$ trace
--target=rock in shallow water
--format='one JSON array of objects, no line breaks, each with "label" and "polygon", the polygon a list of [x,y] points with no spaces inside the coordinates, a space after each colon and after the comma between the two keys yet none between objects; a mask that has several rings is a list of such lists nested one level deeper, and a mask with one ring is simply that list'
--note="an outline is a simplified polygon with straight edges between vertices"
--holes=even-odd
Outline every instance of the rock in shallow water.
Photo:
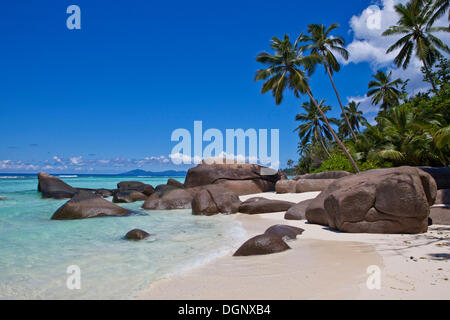
[{"label": "rock in shallow water", "polygon": [[162,210],[185,209],[192,209],[192,201],[195,193],[191,190],[187,189],[174,188],[170,186],[163,191],[159,190],[154,192],[151,196],[147,198],[142,207],[143,209],[152,210]]},{"label": "rock in shallow water", "polygon": [[291,248],[278,236],[267,234],[263,234],[252,238],[247,241],[235,252],[234,256],[242,256],[263,255],[276,253],[285,251]]},{"label": "rock in shallow water", "polygon": [[150,196],[154,191],[154,190],[153,186],[137,181],[124,181],[117,184],[119,191],[119,192],[132,191],[136,191],[145,194],[146,196]]},{"label": "rock in shallow water", "polygon": [[102,189],[96,189],[94,192],[95,194],[100,196],[104,198],[107,197],[113,196],[117,191],[118,190]]},{"label": "rock in shallow water", "polygon": [[76,194],[78,193],[78,190],[72,187],[66,183],[59,179],[51,175],[44,172],[38,172],[38,191],[41,192],[43,198],[62,199],[68,198],[72,198]]},{"label": "rock in shallow water", "polygon": [[132,213],[128,210],[114,204],[88,191],[81,191],[70,200],[58,209],[53,215],[51,219],[54,220],[68,220],[112,216],[125,216]]},{"label": "rock in shallow water", "polygon": [[146,195],[140,192],[134,191],[122,191],[114,194],[113,201],[115,203],[130,203],[138,201],[144,201],[148,198],[147,197]]},{"label": "rock in shallow water", "polygon": [[333,183],[315,199],[311,202],[306,211],[306,218],[311,223],[324,225],[344,232],[357,233],[422,233],[427,231],[430,205],[434,203],[436,195],[436,185],[432,177],[419,169],[411,167],[396,168],[372,170],[355,175],[342,178]]},{"label": "rock in shallow water", "polygon": [[140,229],[134,229],[130,231],[125,235],[125,237],[126,239],[131,240],[143,240],[149,237],[151,235],[148,233]]},{"label": "rock in shallow water", "polygon": [[193,198],[192,205],[192,211],[194,215],[212,215],[220,213],[229,214],[233,214],[238,212],[241,202],[238,197],[236,193],[218,185],[210,185],[208,186],[202,187],[203,189],[196,193]]}]

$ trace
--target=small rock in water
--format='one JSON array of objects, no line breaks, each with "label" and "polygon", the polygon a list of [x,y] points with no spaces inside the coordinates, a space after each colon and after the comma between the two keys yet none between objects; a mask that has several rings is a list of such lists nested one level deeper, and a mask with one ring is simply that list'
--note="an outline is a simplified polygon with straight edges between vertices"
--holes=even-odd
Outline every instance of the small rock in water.
[{"label": "small rock in water", "polygon": [[125,235],[125,237],[126,239],[131,240],[143,240],[149,237],[151,235],[148,233],[140,229],[134,229],[130,231]]}]

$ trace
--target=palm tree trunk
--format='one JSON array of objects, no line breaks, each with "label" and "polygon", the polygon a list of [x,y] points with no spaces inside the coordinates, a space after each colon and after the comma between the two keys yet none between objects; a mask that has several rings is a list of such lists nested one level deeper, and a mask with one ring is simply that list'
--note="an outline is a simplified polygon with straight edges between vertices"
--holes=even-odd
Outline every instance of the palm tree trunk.
[{"label": "palm tree trunk", "polygon": [[339,103],[343,114],[345,118],[346,122],[353,137],[356,142],[357,140],[357,138],[354,132],[344,108],[340,98],[340,96],[335,85],[334,81],[329,68],[328,66],[325,66],[326,69],[333,87]]},{"label": "palm tree trunk", "polygon": [[313,102],[319,112],[322,116],[328,128],[336,141],[349,160],[353,168],[355,169],[356,173],[360,173],[360,171],[356,163],[347,149],[340,139],[338,137],[333,129],[330,124],[327,118],[320,107],[317,102],[314,98],[309,88],[306,90],[308,95]]},{"label": "palm tree trunk", "polygon": [[318,129],[319,133],[319,139],[322,146],[328,157],[330,157],[331,156],[325,145],[323,137],[321,131],[320,133],[320,129]]}]

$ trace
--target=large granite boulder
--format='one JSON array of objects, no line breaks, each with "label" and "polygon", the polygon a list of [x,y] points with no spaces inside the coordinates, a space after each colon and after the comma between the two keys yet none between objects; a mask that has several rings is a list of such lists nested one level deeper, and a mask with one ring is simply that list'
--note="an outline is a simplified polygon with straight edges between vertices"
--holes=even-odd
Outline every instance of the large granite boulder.
[{"label": "large granite boulder", "polygon": [[159,185],[157,185],[154,190],[154,193],[162,194],[166,192],[171,190],[180,189],[180,188],[173,185],[163,184]]},{"label": "large granite boulder", "polygon": [[148,198],[147,197],[146,195],[140,192],[136,191],[119,191],[114,194],[113,198],[113,202],[116,203],[130,203],[138,201],[144,201]]},{"label": "large granite boulder", "polygon": [[247,214],[259,214],[281,212],[285,212],[296,204],[291,202],[286,201],[276,200],[272,200],[264,198],[259,197],[255,197],[247,200],[241,204],[239,208],[239,212]]},{"label": "large granite boulder", "polygon": [[283,179],[276,182],[275,189],[276,193],[280,194],[295,193],[296,193],[296,186],[297,182],[296,180],[288,179]]},{"label": "large granite boulder", "polygon": [[278,236],[270,234],[263,234],[252,238],[247,241],[235,252],[234,256],[241,256],[264,255],[282,252],[290,248],[283,239]]},{"label": "large granite boulder", "polygon": [[275,188],[276,192],[280,194],[289,193],[295,193],[314,192],[321,191],[325,190],[328,186],[336,180],[344,177],[353,175],[354,174],[344,171],[331,171],[327,172],[297,176],[295,178],[287,180],[279,180],[276,184]]},{"label": "large granite boulder", "polygon": [[192,201],[197,190],[193,189],[183,189],[170,186],[168,186],[173,188],[162,188],[155,192],[147,198],[142,207],[143,209],[152,210],[161,210],[184,209],[192,209]]},{"label": "large granite boulder", "polygon": [[344,171],[327,171],[329,172],[324,172],[312,174],[308,174],[297,176],[293,179],[295,180],[308,179],[340,179],[340,178],[353,175],[352,173]]},{"label": "large granite boulder", "polygon": [[314,199],[310,199],[303,201],[291,207],[286,213],[284,217],[287,220],[306,220],[306,210],[312,201]]},{"label": "large granite boulder", "polygon": [[429,216],[431,220],[433,225],[450,225],[450,208],[448,207],[432,207],[430,210],[430,216]]},{"label": "large granite boulder", "polygon": [[328,216],[324,206],[324,200],[334,189],[330,186],[328,189],[320,193],[316,198],[311,200],[305,211],[305,217],[308,222],[312,224],[317,224],[325,226],[328,226]]},{"label": "large granite boulder", "polygon": [[344,232],[357,233],[408,233],[413,234],[427,232],[429,211],[431,206],[435,201],[437,189],[434,179],[428,174],[416,168],[410,167],[399,167],[401,168],[379,169],[369,171],[339,179],[334,182],[315,199],[311,202],[306,211],[306,218],[311,223],[324,225]]},{"label": "large granite boulder", "polygon": [[43,198],[49,198],[58,199],[71,198],[78,193],[78,190],[72,187],[66,183],[59,179],[47,173],[43,172],[38,172],[38,191],[41,192]]},{"label": "large granite boulder", "polygon": [[212,215],[220,213],[227,214],[233,214],[238,212],[241,202],[237,194],[230,190],[223,187],[219,185],[210,185],[208,186],[202,187],[202,189],[194,195],[192,203],[192,211],[194,215]]},{"label": "large granite boulder", "polygon": [[167,185],[173,186],[179,188],[184,188],[184,184],[177,180],[170,178],[169,180],[168,178]]},{"label": "large granite boulder", "polygon": [[335,181],[335,179],[301,179],[297,181],[296,186],[296,193],[314,192],[321,191],[325,190],[329,185]]},{"label": "large granite boulder", "polygon": [[443,189],[450,189],[450,167],[421,167],[419,168],[432,176],[436,183],[437,187],[438,190]]},{"label": "large granite boulder", "polygon": [[436,197],[435,204],[449,204],[450,206],[450,189],[442,189],[437,191],[437,195]]},{"label": "large granite boulder", "polygon": [[255,180],[218,180],[216,183],[234,192],[239,195],[257,194],[266,192],[273,191],[275,184],[269,181],[261,179],[257,179]]},{"label": "large granite boulder", "polygon": [[132,213],[128,210],[114,204],[88,191],[80,191],[70,200],[63,205],[54,213],[51,219],[56,220],[68,220],[112,216],[125,216]]},{"label": "large granite boulder", "polygon": [[276,236],[284,240],[295,240],[299,234],[300,236],[304,231],[304,229],[298,228],[293,226],[285,225],[275,225],[268,228],[265,232],[265,234],[270,235]]},{"label": "large granite boulder", "polygon": [[117,185],[119,192],[134,191],[136,191],[145,194],[146,196],[150,196],[154,191],[154,190],[153,186],[137,181],[122,181],[124,182],[119,182]]},{"label": "large granite boulder", "polygon": [[125,239],[130,240],[138,241],[139,240],[143,240],[151,236],[150,235],[150,234],[140,229],[134,229],[130,231],[125,235]]},{"label": "large granite boulder", "polygon": [[245,163],[221,164],[210,164],[202,163],[188,171],[185,182],[185,187],[189,188],[219,183],[223,186],[235,192],[239,195],[267,192],[275,190],[275,183],[281,178],[281,174],[275,171],[258,165]]}]

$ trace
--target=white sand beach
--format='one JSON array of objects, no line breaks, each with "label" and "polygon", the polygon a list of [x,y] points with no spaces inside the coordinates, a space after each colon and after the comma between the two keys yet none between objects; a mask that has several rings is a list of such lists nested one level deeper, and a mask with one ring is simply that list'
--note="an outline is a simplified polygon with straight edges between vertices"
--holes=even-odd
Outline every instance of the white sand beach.
[{"label": "white sand beach", "polygon": [[[284,212],[259,215],[250,215],[238,214],[229,217],[240,222],[250,238],[261,233],[274,224],[286,224],[302,228],[306,231],[295,240],[287,242],[292,249],[281,253],[264,256],[232,257],[233,252],[206,265],[179,275],[157,281],[134,297],[138,299],[235,299],[240,300],[261,299],[266,300],[289,299],[450,299],[450,227],[433,225],[426,234],[415,235],[357,234],[340,233],[318,225],[309,224],[305,221],[292,221],[284,220]],[[283,194],[267,193],[240,197],[242,202],[255,196],[297,202],[316,197],[318,192],[298,194]],[[369,275],[366,270],[370,266],[378,266],[381,271],[381,289],[369,290],[366,284]]]}]

